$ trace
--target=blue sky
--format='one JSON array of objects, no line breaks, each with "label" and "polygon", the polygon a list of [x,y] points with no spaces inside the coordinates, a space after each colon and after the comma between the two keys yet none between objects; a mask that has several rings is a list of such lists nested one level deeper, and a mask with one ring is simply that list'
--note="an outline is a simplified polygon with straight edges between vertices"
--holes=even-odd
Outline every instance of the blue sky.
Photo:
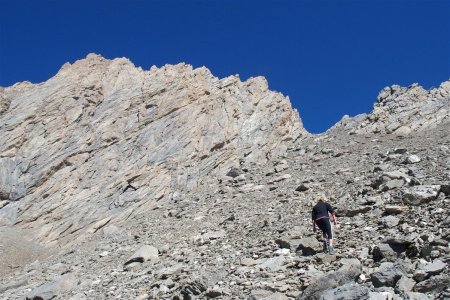
[{"label": "blue sky", "polygon": [[294,107],[298,109],[305,126],[310,131],[316,133],[326,130],[346,114],[352,115],[370,111],[379,91],[385,86],[394,84],[407,85],[417,82],[426,87],[437,86],[450,77],[450,1],[417,0],[301,1],[174,1],[120,1],[116,0],[104,1],[50,1],[0,0],[0,86],[8,86],[20,81],[42,82],[53,76],[66,61],[72,62],[94,51],[108,58],[128,57],[137,65],[147,69],[154,65],[161,66],[167,63],[186,62],[195,66],[207,66],[218,78],[238,73],[242,79],[262,75],[268,79],[270,88],[289,96]]}]

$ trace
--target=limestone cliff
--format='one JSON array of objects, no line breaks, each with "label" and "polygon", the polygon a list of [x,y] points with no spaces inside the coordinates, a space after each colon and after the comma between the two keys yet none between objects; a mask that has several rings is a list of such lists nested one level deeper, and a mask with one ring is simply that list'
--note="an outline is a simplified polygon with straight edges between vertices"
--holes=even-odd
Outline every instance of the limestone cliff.
[{"label": "limestone cliff", "polygon": [[418,84],[414,84],[408,87],[401,87],[397,85],[393,85],[385,88],[380,92],[374,105],[372,112],[367,115],[363,114],[353,118],[345,117],[331,129],[344,129],[348,130],[352,133],[384,133],[405,136],[411,133],[433,128],[442,123],[450,122],[450,81],[445,81],[437,88],[426,90]]},{"label": "limestone cliff", "polygon": [[242,161],[260,163],[286,150],[287,142],[306,135],[297,112],[291,108],[289,99],[278,93],[270,91],[264,77],[251,78],[242,83],[236,75],[218,80],[205,67],[194,69],[187,64],[170,65],[145,71],[123,58],[109,60],[91,53],[86,58],[72,64],[66,63],[56,76],[41,84],[21,83],[0,90],[0,196],[4,207],[0,212],[0,224],[18,224],[22,227],[35,230],[34,237],[43,242],[70,240],[87,232],[94,232],[107,223],[124,221],[131,215],[151,209],[160,200],[170,198],[173,193],[194,188],[206,180],[208,175],[223,175],[232,167],[238,167]]}]

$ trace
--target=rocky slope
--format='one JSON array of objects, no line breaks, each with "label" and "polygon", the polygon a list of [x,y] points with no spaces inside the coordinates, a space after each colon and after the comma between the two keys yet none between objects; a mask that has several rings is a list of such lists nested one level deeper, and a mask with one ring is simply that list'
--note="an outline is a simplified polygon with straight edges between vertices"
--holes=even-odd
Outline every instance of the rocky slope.
[{"label": "rocky slope", "polygon": [[[108,60],[91,54],[84,60],[63,67],[55,77],[42,84],[18,84],[0,91],[1,100],[0,183],[2,201],[0,206],[1,296],[6,299],[290,299],[441,299],[450,297],[449,250],[450,155],[449,82],[427,92],[415,85],[408,88],[392,87],[381,91],[372,113],[350,119],[346,118],[326,133],[315,136],[304,131],[297,113],[282,95],[269,91],[265,79],[257,78],[242,82],[233,76],[220,80],[212,76],[205,68],[195,69],[183,64],[142,71],[124,59]],[[323,254],[319,236],[311,232],[310,211],[314,196],[319,192],[327,193],[338,212],[340,228],[336,230],[336,255]]]}]

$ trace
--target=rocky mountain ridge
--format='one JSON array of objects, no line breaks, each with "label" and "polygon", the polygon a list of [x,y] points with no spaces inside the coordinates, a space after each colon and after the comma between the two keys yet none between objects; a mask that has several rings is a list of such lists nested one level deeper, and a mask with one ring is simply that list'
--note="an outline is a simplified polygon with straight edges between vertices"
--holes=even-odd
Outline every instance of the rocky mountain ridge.
[{"label": "rocky mountain ridge", "polygon": [[[288,98],[268,90],[267,82],[260,77],[241,82],[237,76],[217,79],[205,68],[193,69],[188,65],[165,66],[144,71],[125,59],[107,60],[95,54],[64,67],[49,81],[39,84],[22,83],[0,90],[0,181],[0,224],[2,280],[0,292],[5,299],[206,299],[428,299],[449,297],[449,225],[450,137],[450,80],[427,92],[417,85],[404,88],[393,86],[382,90],[371,114],[344,119],[324,134],[313,135],[306,132],[296,111],[292,109]],[[325,192],[337,209],[341,227],[337,231],[336,256],[322,253],[320,237],[312,233],[309,214],[314,194]]]},{"label": "rocky mountain ridge", "polygon": [[269,91],[265,78],[253,78],[241,83],[235,75],[219,80],[205,68],[194,69],[184,64],[154,68],[147,72],[135,67],[126,59],[107,60],[97,55],[89,55],[86,59],[64,65],[57,75],[45,83],[34,85],[23,83],[3,90],[2,95],[8,109],[2,113],[2,141],[0,145],[0,164],[2,171],[0,186],[2,199],[11,201],[0,216],[1,224],[14,224],[34,230],[33,235],[46,244],[65,237],[64,243],[88,232],[94,232],[113,218],[120,222],[136,212],[150,210],[156,202],[178,190],[195,188],[206,176],[222,174],[232,166],[239,166],[239,159],[262,162],[286,149],[286,142],[307,134],[289,101],[280,94]]}]

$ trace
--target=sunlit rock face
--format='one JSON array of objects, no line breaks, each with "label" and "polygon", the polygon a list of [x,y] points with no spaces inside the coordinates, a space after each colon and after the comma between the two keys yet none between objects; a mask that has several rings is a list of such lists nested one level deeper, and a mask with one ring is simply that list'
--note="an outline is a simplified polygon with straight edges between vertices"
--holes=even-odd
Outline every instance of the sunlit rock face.
[{"label": "sunlit rock face", "polygon": [[414,84],[408,87],[401,87],[397,85],[393,85],[385,88],[380,92],[371,113],[367,115],[360,115],[354,118],[344,117],[333,129],[340,129],[345,128],[352,133],[383,133],[392,134],[400,136],[406,136],[412,133],[433,128],[440,124],[445,123],[450,121],[450,81],[445,81],[437,88],[433,88],[426,90],[418,84]]},{"label": "sunlit rock face", "polygon": [[307,135],[297,113],[291,106],[289,99],[278,93],[270,91],[264,77],[251,78],[243,83],[236,75],[219,80],[205,67],[194,69],[188,64],[169,65],[144,71],[124,58],[109,60],[91,53],[85,58],[72,64],[66,63],[55,76],[44,83],[36,84],[24,82],[0,90],[0,201],[7,201],[0,213],[0,224],[17,224],[23,228],[33,229],[35,240],[46,243],[65,243],[85,234],[94,232],[106,224],[119,223],[135,215],[153,208],[160,201],[168,201],[173,194],[194,189],[200,184],[205,184],[211,176],[222,176],[232,167],[238,167],[243,162],[260,164],[284,152],[289,142]]}]

